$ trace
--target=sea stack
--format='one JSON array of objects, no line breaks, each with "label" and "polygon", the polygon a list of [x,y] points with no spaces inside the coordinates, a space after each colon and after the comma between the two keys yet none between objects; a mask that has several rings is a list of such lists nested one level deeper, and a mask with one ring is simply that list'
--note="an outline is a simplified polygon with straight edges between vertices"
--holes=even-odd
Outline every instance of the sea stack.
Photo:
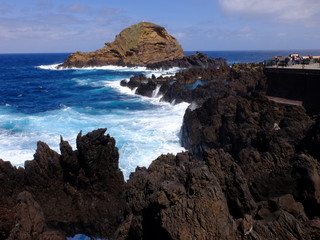
[{"label": "sea stack", "polygon": [[121,31],[115,38],[113,42],[106,43],[103,48],[95,51],[86,53],[78,52],[71,54],[64,63],[59,66],[59,68],[86,67],[110,65],[131,66],[144,66],[150,64],[178,59],[182,59],[185,55],[181,46],[175,38],[168,34],[164,27],[148,22],[141,22],[131,26]]}]

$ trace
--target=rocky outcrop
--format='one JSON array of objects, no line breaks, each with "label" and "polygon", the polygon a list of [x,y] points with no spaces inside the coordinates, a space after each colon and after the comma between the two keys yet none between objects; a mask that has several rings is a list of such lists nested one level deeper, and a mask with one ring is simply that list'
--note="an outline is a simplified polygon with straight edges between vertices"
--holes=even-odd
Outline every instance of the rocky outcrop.
[{"label": "rocky outcrop", "polygon": [[72,236],[76,233],[84,233],[90,236],[117,239],[228,239],[232,240],[255,239],[303,239],[312,240],[320,238],[320,165],[313,150],[318,141],[318,121],[314,122],[305,112],[303,108],[288,106],[281,106],[268,101],[263,95],[253,93],[248,97],[234,96],[226,97],[216,100],[210,99],[197,109],[187,110],[183,127],[184,144],[191,152],[162,155],[147,168],[138,166],[126,184],[118,167],[118,155],[114,139],[105,134],[105,129],[96,130],[84,136],[80,133],[77,139],[77,150],[73,151],[69,144],[61,139],[61,154],[51,151],[46,144],[40,142],[34,160],[27,162],[25,169],[12,167],[8,162],[0,161],[1,206],[0,211],[0,231],[2,239],[63,239],[66,235]]},{"label": "rocky outcrop", "polygon": [[[268,193],[266,189],[278,188],[270,182],[260,186],[261,191],[269,195],[263,199],[259,199],[253,194],[250,186],[252,182],[243,169],[231,155],[221,149],[208,151],[204,161],[197,161],[188,153],[180,153],[176,155],[162,155],[147,168],[137,168],[136,172],[131,175],[126,189],[127,209],[124,220],[116,232],[115,239],[222,239],[231,239],[235,240],[250,239],[318,239],[320,236],[319,219],[313,215],[309,215],[308,208],[308,202],[300,201],[304,198],[296,199],[299,195],[306,193],[302,188],[291,191],[298,182],[303,182],[301,177],[296,178],[294,164],[291,167],[294,181],[278,182],[285,179],[278,178],[283,174],[283,169],[273,175],[282,189],[282,193],[274,194]],[[318,196],[312,189],[317,189],[317,183],[313,181],[313,185],[307,185],[308,197],[313,199]],[[317,179],[314,176],[303,174],[305,180]],[[254,176],[259,177],[259,172]],[[319,165],[313,162],[313,166]]]},{"label": "rocky outcrop", "polygon": [[77,138],[77,150],[73,151],[68,142],[61,140],[61,155],[50,149],[45,143],[39,142],[34,160],[25,162],[25,169],[12,167],[9,162],[0,161],[0,178],[1,194],[0,198],[1,204],[0,211],[5,214],[1,216],[0,227],[1,239],[6,239],[11,232],[10,239],[60,239],[53,236],[72,236],[78,233],[82,233],[92,236],[100,237],[101,236],[108,237],[112,236],[121,221],[125,205],[124,192],[124,180],[123,175],[118,166],[119,155],[115,144],[115,140],[108,135],[104,135],[106,129],[99,129],[84,136],[80,133]]},{"label": "rocky outcrop", "polygon": [[146,22],[140,22],[139,24],[133,25],[125,29],[118,34],[113,42],[108,43],[107,42],[103,48],[93,52],[84,53],[78,52],[71,54],[63,64],[58,67],[63,68],[70,68],[75,67],[79,68],[83,67],[100,66],[107,65],[144,66],[155,63],[177,59],[180,59],[184,57],[184,53],[180,45],[175,38],[168,34],[165,28],[155,24]]},{"label": "rocky outcrop", "polygon": [[150,165],[148,169],[144,168],[139,168],[131,176],[128,182],[126,194],[128,209],[127,215],[125,220],[118,230],[116,239],[186,239],[235,239],[237,228],[236,224],[229,214],[225,197],[216,177],[211,173],[204,162],[195,161],[189,153],[181,153],[176,156],[172,155],[162,155]]},{"label": "rocky outcrop", "polygon": [[250,216],[252,228],[250,235],[254,239],[315,239],[319,238],[318,218],[320,213],[319,208],[319,162],[313,157],[317,157],[313,148],[317,142],[318,123],[315,124],[302,107],[290,106],[282,106],[267,100],[263,95],[254,94],[250,97],[231,96],[217,100],[210,99],[199,108],[194,110],[187,109],[184,119],[182,130],[182,137],[183,145],[192,152],[197,159],[205,161],[218,180],[227,200],[230,214],[235,219],[242,219]]},{"label": "rocky outcrop", "polygon": [[182,58],[153,63],[150,63],[145,66],[149,69],[169,69],[174,67],[185,68],[218,68],[222,66],[227,66],[225,59],[219,58],[213,58],[209,57],[205,54],[197,51],[194,55],[186,56]]},{"label": "rocky outcrop", "polygon": [[210,98],[217,99],[227,96],[234,96],[238,95],[243,96],[247,95],[254,91],[266,91],[266,79],[263,73],[263,66],[260,64],[235,64],[230,68],[225,61],[216,60],[214,67],[202,68],[192,67],[186,70],[177,72],[174,76],[168,77],[157,77],[148,78],[144,75],[130,77],[129,81],[125,80],[121,80],[121,85],[128,87],[132,90],[136,88],[135,93],[141,95],[149,97],[154,97],[153,91],[155,91],[157,87],[159,87],[158,96],[162,96],[161,101],[164,101],[172,103],[189,102],[190,103],[194,102],[198,107],[205,101]]},{"label": "rocky outcrop", "polygon": [[294,151],[293,147],[301,141],[312,122],[310,118],[301,107],[291,106],[282,106],[270,101],[261,94],[254,94],[253,96],[241,97],[232,96],[218,100],[210,99],[204,103],[202,107],[193,111],[189,109],[185,113],[182,129],[182,142],[184,146],[196,155],[199,159],[203,159],[203,154],[205,150],[213,148],[221,148],[232,154],[232,157],[241,158],[241,152],[244,148],[249,149],[255,148],[259,153],[272,152],[280,156],[290,156]]},{"label": "rocky outcrop", "polygon": [[318,116],[314,125],[309,129],[300,145],[298,147],[299,150],[303,150],[317,159],[320,159],[320,153],[319,149],[320,143],[320,117]]},{"label": "rocky outcrop", "polygon": [[182,131],[182,139],[184,144],[197,159],[187,152],[174,155],[162,155],[147,168],[138,168],[131,175],[126,188],[127,207],[125,217],[116,234],[116,239],[253,239],[316,239],[320,238],[319,211],[319,183],[320,166],[318,161],[308,153],[318,141],[317,134],[318,125],[305,112],[304,108],[292,106],[283,106],[270,102],[261,94],[252,93],[250,97],[232,96],[215,100],[211,98],[200,107],[194,110],[187,110]]},{"label": "rocky outcrop", "polygon": [[66,239],[64,235],[58,231],[54,231],[47,228],[45,221],[45,217],[43,212],[39,204],[35,201],[30,193],[26,191],[19,193],[17,198],[18,202],[16,208],[16,222],[15,226],[12,230],[10,235],[8,239],[11,240],[17,239],[32,240],[39,240],[43,239],[50,240],[62,240]]}]

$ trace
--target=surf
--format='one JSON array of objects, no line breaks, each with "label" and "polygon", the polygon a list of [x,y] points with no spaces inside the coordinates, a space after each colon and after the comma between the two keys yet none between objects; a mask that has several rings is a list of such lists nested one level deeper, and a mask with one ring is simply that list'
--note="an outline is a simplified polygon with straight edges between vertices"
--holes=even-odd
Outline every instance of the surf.
[{"label": "surf", "polygon": [[[129,79],[132,75],[143,74],[151,77],[153,75],[157,76],[172,74],[180,70],[176,68],[167,70],[150,70],[143,68],[112,67],[108,66],[80,69],[67,69],[62,71],[57,69],[58,63],[53,64],[40,64],[27,68],[26,75],[30,74],[31,84],[33,75],[38,77],[37,84],[47,92],[39,91],[33,91],[31,96],[25,93],[25,101],[35,109],[20,111],[19,105],[24,106],[24,102],[8,102],[0,108],[0,140],[1,158],[9,161],[16,166],[23,166],[24,161],[33,159],[38,141],[46,142],[52,149],[59,153],[60,135],[76,150],[76,136],[81,130],[84,134],[98,128],[108,128],[107,133],[115,138],[120,157],[119,162],[120,167],[127,179],[137,166],[146,167],[161,154],[172,153],[174,154],[183,150],[180,144],[179,134],[185,110],[188,106],[187,102],[172,106],[170,103],[160,102],[160,97],[155,91],[154,98],[142,97],[134,94],[133,90],[120,86],[121,79]],[[46,107],[49,102],[53,107]],[[35,97],[38,101],[33,101]]]}]

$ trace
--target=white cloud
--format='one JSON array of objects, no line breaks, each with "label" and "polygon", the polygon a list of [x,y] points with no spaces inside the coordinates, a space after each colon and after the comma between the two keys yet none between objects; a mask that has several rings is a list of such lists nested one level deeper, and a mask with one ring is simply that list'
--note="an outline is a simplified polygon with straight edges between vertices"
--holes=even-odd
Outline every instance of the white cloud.
[{"label": "white cloud", "polygon": [[256,0],[219,0],[221,7],[228,13],[237,13],[242,14],[246,16],[260,16],[267,15],[271,16],[273,20],[290,21],[299,21],[310,20],[314,17],[320,13],[320,0]]}]

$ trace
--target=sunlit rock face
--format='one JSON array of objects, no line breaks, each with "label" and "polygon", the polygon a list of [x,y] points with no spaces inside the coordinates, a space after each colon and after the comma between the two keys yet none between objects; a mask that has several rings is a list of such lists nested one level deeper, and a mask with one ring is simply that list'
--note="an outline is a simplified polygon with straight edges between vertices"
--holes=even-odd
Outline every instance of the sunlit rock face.
[{"label": "sunlit rock face", "polygon": [[152,23],[144,22],[140,22],[139,24],[133,25],[123,30],[115,37],[115,41],[107,43],[103,48],[95,51],[86,53],[78,52],[71,54],[64,63],[59,66],[62,68],[81,67],[92,66],[113,65],[142,66],[159,62],[183,58],[185,56],[181,46],[174,37],[168,34],[164,27]]}]

